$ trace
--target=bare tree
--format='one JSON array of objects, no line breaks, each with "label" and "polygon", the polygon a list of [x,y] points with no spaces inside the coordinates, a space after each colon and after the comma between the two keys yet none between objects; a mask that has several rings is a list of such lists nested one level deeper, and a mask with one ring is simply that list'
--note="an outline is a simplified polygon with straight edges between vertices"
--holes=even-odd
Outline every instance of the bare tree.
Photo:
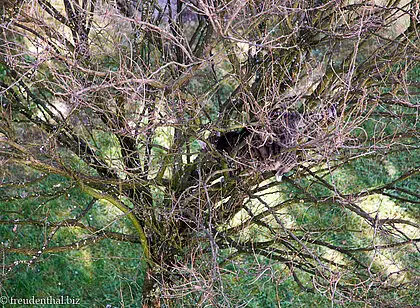
[{"label": "bare tree", "polygon": [[[397,1],[166,1],[32,0],[19,2],[3,1],[0,45],[0,103],[0,131],[3,202],[32,196],[13,193],[52,173],[68,179],[68,186],[52,191],[51,195],[63,195],[69,187],[77,187],[92,199],[78,217],[46,223],[31,216],[9,216],[0,223],[4,225],[27,225],[48,229],[48,236],[36,247],[2,247],[3,253],[13,256],[14,261],[3,264],[3,280],[22,263],[33,264],[44,254],[80,248],[105,238],[141,244],[140,262],[144,265],[145,279],[143,293],[145,307],[177,303],[222,306],[246,305],[246,300],[234,297],[226,279],[231,273],[227,265],[255,266],[255,280],[270,273],[273,283],[279,280],[278,271],[291,278],[305,291],[321,293],[337,303],[366,302],[379,306],[397,304],[386,296],[392,290],[398,293],[418,286],[418,269],[404,254],[418,254],[419,226],[412,214],[387,213],[380,207],[369,208],[369,200],[387,200],[399,209],[419,204],[418,184],[419,36],[419,5],[415,0]],[[105,200],[120,210],[132,224],[133,234],[108,230],[106,226],[88,226],[82,222],[97,200]],[[63,228],[83,228],[91,235],[64,247],[54,245],[56,232]],[[34,171],[32,175],[17,185],[15,170],[21,165]],[[378,166],[389,169],[384,182],[370,181]],[[268,271],[257,262],[248,261],[250,257],[267,262]],[[362,161],[372,169],[356,168]],[[398,158],[406,163],[391,163]],[[306,217],[308,211],[319,214]]]}]

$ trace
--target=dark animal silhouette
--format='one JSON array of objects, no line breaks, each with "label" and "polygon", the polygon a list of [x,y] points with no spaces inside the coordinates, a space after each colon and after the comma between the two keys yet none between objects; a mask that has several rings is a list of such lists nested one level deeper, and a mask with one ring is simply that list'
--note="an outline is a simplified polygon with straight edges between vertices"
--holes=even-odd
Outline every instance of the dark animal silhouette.
[{"label": "dark animal silhouette", "polygon": [[216,149],[220,152],[227,152],[225,153],[231,154],[233,149],[246,139],[246,137],[250,135],[250,132],[245,128],[242,129],[238,131],[234,131],[225,133],[217,137],[215,144]]},{"label": "dark animal silhouette", "polygon": [[213,143],[216,149],[226,157],[230,165],[234,165],[235,169],[241,172],[247,170],[262,172],[274,171],[276,174],[277,181],[281,181],[283,175],[291,170],[298,165],[297,151],[300,143],[318,139],[321,131],[321,127],[323,122],[327,123],[336,117],[336,110],[334,106],[321,112],[303,115],[297,112],[289,112],[278,110],[271,113],[268,118],[268,126],[256,125],[247,127],[240,130],[228,132],[216,137]]}]

